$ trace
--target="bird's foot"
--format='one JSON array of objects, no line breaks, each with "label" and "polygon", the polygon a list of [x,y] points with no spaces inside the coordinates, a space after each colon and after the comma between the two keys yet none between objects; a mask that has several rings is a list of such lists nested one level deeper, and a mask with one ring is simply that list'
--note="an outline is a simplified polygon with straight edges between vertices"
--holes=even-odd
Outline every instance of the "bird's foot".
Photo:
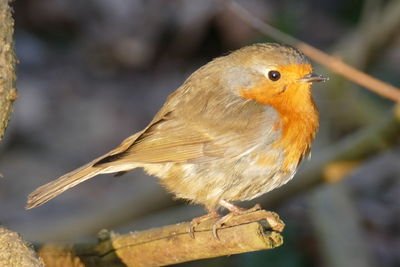
[{"label": "bird's foot", "polygon": [[236,215],[253,212],[256,211],[261,210],[261,206],[259,204],[255,204],[253,207],[248,209],[242,208],[233,204],[229,202],[224,200],[220,200],[219,205],[229,210],[231,214],[232,213],[236,213],[234,214]]},{"label": "bird's foot", "polygon": [[189,228],[189,233],[192,238],[195,238],[194,233],[194,228],[200,224],[201,223],[210,219],[216,218],[220,217],[216,210],[210,210],[208,214],[198,217],[194,218],[190,223]]},{"label": "bird's foot", "polygon": [[238,215],[252,212],[257,211],[261,209],[261,205],[257,204],[251,208],[247,209],[242,208],[224,200],[222,200],[218,203],[223,207],[224,207],[229,210],[228,214],[222,217],[214,223],[212,231],[213,232],[213,236],[219,241],[219,237],[217,232],[219,228],[220,228],[228,221],[233,217]]}]

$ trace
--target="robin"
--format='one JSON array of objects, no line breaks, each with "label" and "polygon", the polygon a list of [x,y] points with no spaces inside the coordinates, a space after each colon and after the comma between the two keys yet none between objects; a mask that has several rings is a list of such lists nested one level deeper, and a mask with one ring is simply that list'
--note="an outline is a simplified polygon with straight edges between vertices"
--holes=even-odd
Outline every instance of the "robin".
[{"label": "robin", "polygon": [[232,204],[236,201],[251,200],[288,182],[293,177],[300,162],[309,152],[319,124],[319,115],[311,93],[312,82],[326,81],[325,77],[314,74],[310,61],[300,52],[293,47],[272,43],[262,43],[245,47],[213,60],[197,70],[173,93],[167,98],[166,102],[147,127],[126,139],[113,150],[83,166],[35,190],[28,198],[27,209],[39,206],[67,190],[99,174],[110,173],[120,174],[141,167],[149,174],[160,178],[161,184],[177,197],[185,199],[193,203],[204,205],[209,214],[192,220],[193,227],[200,221],[211,217],[218,216],[217,209],[222,206],[230,212],[218,220],[214,227],[214,236],[217,228],[221,226],[233,215],[248,211]]}]

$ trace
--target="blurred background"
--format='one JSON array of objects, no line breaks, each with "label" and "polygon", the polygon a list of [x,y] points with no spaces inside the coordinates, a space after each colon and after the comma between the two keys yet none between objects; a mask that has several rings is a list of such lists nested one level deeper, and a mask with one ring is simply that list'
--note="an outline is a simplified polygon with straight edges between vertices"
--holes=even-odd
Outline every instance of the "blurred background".
[{"label": "blurred background", "polygon": [[[0,148],[0,171],[4,177],[0,181],[0,222],[32,242],[70,242],[95,241],[96,233],[104,228],[123,233],[176,223],[204,214],[202,207],[190,206],[166,193],[155,178],[147,176],[139,169],[116,178],[111,175],[103,175],[84,183],[36,209],[24,211],[26,196],[37,187],[81,165],[110,150],[126,137],[145,127],[170,93],[174,91],[194,70],[216,57],[251,43],[273,41],[254,30],[217,0],[112,0],[69,1],[65,0],[18,0],[13,3],[15,20],[15,49],[19,61],[17,86],[19,93],[9,127]],[[300,171],[288,185],[256,200],[241,205],[249,207],[258,201],[265,209],[277,211],[286,224],[284,245],[276,249],[186,263],[178,266],[276,266],[289,267],[312,266],[400,266],[400,166],[399,125],[395,121],[392,102],[355,85],[315,64],[318,73],[330,76],[330,82],[314,86],[314,95],[321,114],[321,128],[314,145],[311,160],[303,163]],[[400,0],[367,0],[345,1],[312,0],[298,1],[247,0],[239,2],[254,15],[291,35],[339,57],[374,76],[398,86],[400,82]]]}]

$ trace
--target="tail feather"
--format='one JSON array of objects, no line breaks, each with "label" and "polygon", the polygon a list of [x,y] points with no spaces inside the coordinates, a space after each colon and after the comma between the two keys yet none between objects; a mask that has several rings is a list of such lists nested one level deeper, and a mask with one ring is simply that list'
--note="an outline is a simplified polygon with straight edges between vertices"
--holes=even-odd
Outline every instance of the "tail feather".
[{"label": "tail feather", "polygon": [[64,175],[53,181],[38,188],[30,194],[26,205],[26,209],[30,209],[41,205],[62,193],[70,188],[75,186],[99,174],[105,173],[124,172],[131,170],[137,167],[135,163],[127,164],[126,163],[110,165],[96,165],[97,162],[105,157],[123,152],[131,145],[142,132],[139,132],[125,139],[121,144],[111,151],[104,155]]},{"label": "tail feather", "polygon": [[97,167],[92,167],[92,162],[79,168],[64,175],[53,181],[38,188],[29,195],[26,207],[26,209],[30,209],[41,205],[62,193],[70,188],[75,186],[103,172],[105,169]]}]

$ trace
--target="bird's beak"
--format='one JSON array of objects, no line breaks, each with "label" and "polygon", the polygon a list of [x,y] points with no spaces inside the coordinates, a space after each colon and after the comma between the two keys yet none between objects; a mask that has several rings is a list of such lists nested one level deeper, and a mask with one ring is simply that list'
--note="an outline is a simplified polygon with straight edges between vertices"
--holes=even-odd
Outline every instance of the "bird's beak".
[{"label": "bird's beak", "polygon": [[315,82],[324,82],[328,80],[330,78],[320,75],[318,75],[314,73],[310,73],[304,76],[304,77],[299,79],[298,81],[303,82],[310,82],[308,83]]}]

